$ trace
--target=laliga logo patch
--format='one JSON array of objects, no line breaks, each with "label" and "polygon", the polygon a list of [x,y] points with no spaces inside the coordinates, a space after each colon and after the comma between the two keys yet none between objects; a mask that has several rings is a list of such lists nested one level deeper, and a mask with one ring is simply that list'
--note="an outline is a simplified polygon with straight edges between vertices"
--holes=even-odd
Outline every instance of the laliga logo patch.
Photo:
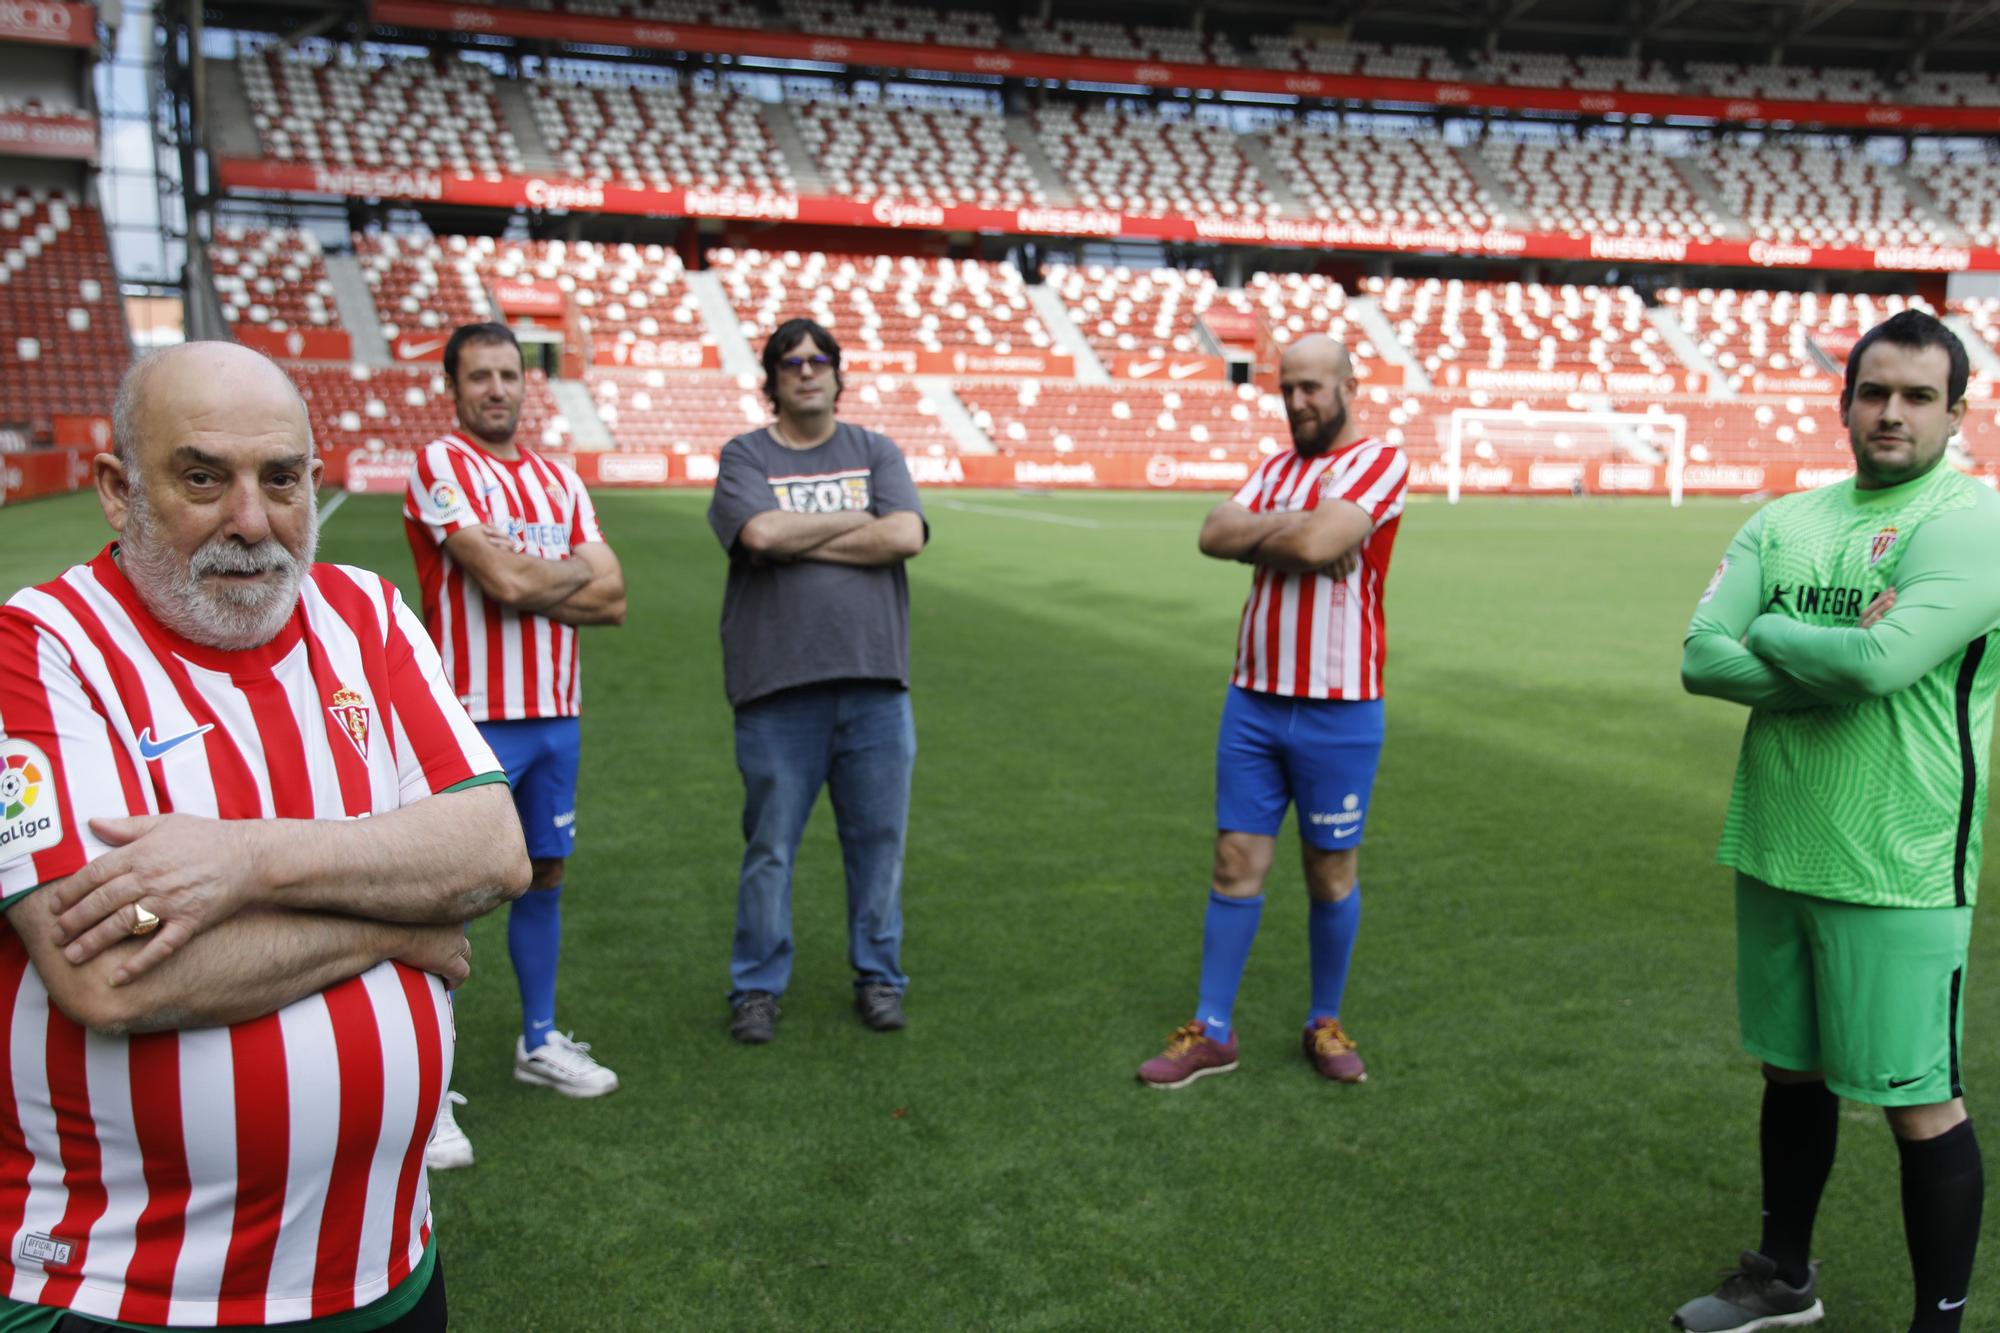
[{"label": "laliga logo patch", "polygon": [[55,770],[40,747],[21,739],[0,739],[0,865],[9,864],[29,855],[55,848],[63,841],[63,828],[51,781]]},{"label": "laliga logo patch", "polygon": [[332,698],[328,711],[355,747],[364,762],[368,759],[368,745],[370,729],[370,710],[363,697],[343,684]]},{"label": "laliga logo patch", "polygon": [[434,483],[428,494],[433,507],[442,513],[449,513],[460,507],[462,501],[458,488],[449,481],[441,480]]},{"label": "laliga logo patch", "polygon": [[1705,604],[1712,600],[1727,572],[1727,561],[1726,556],[1719,564],[1704,592],[1699,599],[1698,605]]},{"label": "laliga logo patch", "polygon": [[1869,563],[1872,567],[1888,554],[1898,540],[1898,530],[1893,526],[1886,526],[1872,538]]}]

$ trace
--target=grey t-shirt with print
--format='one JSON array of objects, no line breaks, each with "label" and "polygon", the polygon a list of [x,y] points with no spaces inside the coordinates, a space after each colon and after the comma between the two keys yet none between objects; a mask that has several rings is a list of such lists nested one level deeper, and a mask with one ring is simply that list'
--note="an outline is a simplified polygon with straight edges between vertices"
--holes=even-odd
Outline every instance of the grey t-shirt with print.
[{"label": "grey t-shirt with print", "polygon": [[866,511],[879,518],[895,512],[924,512],[900,451],[885,436],[840,422],[830,438],[811,449],[787,449],[764,428],[735,437],[723,449],[708,518],[730,561],[721,619],[725,690],[733,708],[795,686],[845,679],[892,681],[908,687],[909,600],[904,561],[866,568],[804,559],[781,563],[755,564],[737,542],[743,526],[757,514],[774,510],[802,513]]}]

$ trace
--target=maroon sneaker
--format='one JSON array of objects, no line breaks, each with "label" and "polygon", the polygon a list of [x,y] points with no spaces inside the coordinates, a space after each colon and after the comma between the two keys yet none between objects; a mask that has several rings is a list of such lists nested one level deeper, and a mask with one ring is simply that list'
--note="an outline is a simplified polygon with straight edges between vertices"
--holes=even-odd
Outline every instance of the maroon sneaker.
[{"label": "maroon sneaker", "polygon": [[1321,1076],[1340,1083],[1359,1083],[1367,1080],[1366,1066],[1356,1051],[1356,1043],[1345,1033],[1337,1019],[1322,1016],[1303,1032],[1303,1051]]},{"label": "maroon sneaker", "polygon": [[1237,1069],[1237,1045],[1233,1035],[1227,1043],[1219,1043],[1208,1037],[1201,1023],[1192,1021],[1174,1031],[1164,1052],[1143,1064],[1137,1072],[1138,1079],[1149,1086],[1160,1089],[1178,1089],[1205,1075],[1229,1072]]}]

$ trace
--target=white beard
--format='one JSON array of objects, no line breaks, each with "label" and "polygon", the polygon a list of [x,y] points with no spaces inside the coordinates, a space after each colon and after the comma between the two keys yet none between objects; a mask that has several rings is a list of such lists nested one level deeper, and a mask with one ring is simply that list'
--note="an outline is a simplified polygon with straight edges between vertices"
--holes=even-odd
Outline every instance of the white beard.
[{"label": "white beard", "polygon": [[[309,519],[302,551],[295,555],[273,536],[250,546],[220,536],[204,544],[186,561],[155,533],[153,515],[141,486],[129,490],[128,509],[119,545],[122,568],[150,611],[162,624],[192,642],[227,651],[240,651],[266,644],[280,632],[297,604],[301,586],[317,553],[318,517],[316,505]],[[279,577],[256,586],[210,581],[212,575],[275,572]]]}]

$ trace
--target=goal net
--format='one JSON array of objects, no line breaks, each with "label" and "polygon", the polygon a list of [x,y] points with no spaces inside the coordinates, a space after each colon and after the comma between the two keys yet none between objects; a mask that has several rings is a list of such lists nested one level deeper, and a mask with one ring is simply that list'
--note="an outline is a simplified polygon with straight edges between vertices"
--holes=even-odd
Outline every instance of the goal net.
[{"label": "goal net", "polygon": [[1448,498],[1455,504],[1463,493],[1667,495],[1676,507],[1681,503],[1686,441],[1686,417],[1679,414],[1513,409],[1453,409],[1445,425],[1441,452]]}]

